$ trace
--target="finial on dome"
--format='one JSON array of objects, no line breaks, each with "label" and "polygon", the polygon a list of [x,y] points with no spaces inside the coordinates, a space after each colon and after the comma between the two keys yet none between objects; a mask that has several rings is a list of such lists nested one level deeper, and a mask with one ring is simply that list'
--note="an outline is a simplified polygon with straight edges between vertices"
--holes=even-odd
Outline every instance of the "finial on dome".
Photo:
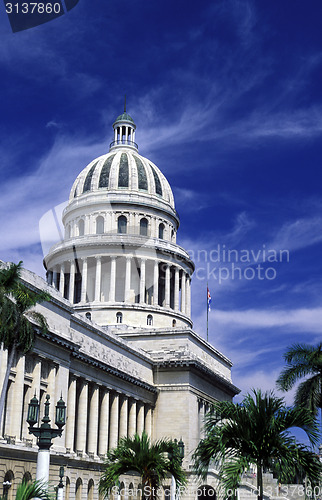
[{"label": "finial on dome", "polygon": [[126,95],[125,93],[124,104],[124,113],[126,113]]}]

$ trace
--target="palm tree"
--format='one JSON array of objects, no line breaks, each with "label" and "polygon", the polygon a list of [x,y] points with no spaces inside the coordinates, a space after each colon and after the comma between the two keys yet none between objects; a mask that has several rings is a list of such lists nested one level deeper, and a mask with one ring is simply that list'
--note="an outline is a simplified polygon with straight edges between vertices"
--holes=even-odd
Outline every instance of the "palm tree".
[{"label": "palm tree", "polygon": [[299,384],[295,396],[294,402],[296,406],[304,405],[308,408],[315,414],[321,409],[321,425],[322,423],[322,342],[315,346],[304,344],[295,344],[288,349],[284,356],[287,365],[281,373],[277,381],[277,387],[283,391],[287,391],[292,388],[299,379],[307,376],[311,376]]},{"label": "palm tree", "polygon": [[37,304],[50,299],[49,295],[43,292],[33,291],[23,284],[20,278],[22,262],[19,262],[0,269],[0,343],[4,349],[8,349],[8,360],[2,388],[0,398],[0,422],[3,413],[10,372],[14,361],[19,354],[23,354],[30,350],[33,344],[36,324],[43,331],[47,331],[47,322],[43,315],[31,309]]},{"label": "palm tree", "polygon": [[33,481],[29,482],[24,481],[18,486],[16,494],[16,500],[31,500],[35,498],[43,500],[49,500],[50,498],[47,490],[48,488],[46,484],[38,480]]},{"label": "palm tree", "polygon": [[131,438],[121,438],[117,447],[107,453],[107,457],[105,463],[105,469],[100,480],[99,489],[106,497],[112,487],[118,484],[120,476],[131,471],[137,472],[141,476],[142,492],[143,498],[148,498],[152,499],[156,498],[157,490],[163,480],[168,474],[172,474],[176,481],[177,485],[183,485],[185,482],[185,476],[181,464],[178,447],[176,443],[169,439],[161,439],[152,444],[144,431],[140,437],[137,433]]},{"label": "palm tree", "polygon": [[308,448],[302,444],[298,443],[288,430],[294,426],[304,430],[312,445],[316,444],[318,437],[318,427],[315,419],[311,412],[302,407],[288,408],[284,407],[284,400],[275,396],[272,392],[262,394],[261,390],[254,390],[252,394],[247,394],[241,403],[223,401],[215,403],[206,418],[205,426],[206,436],[199,444],[193,456],[197,473],[205,479],[211,460],[219,461],[220,475],[227,496],[236,497],[236,492],[243,472],[249,468],[252,463],[257,465],[257,477],[258,499],[263,499],[263,470],[269,469],[277,473],[281,482],[286,482],[293,477],[299,468],[303,468],[309,479],[313,482],[318,481],[321,470],[321,465],[316,455]]}]

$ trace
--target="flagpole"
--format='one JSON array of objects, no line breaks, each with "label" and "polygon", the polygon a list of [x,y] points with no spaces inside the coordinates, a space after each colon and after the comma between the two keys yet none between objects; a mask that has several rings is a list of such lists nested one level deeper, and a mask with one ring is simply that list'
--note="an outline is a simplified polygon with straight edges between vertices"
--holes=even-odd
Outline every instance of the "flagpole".
[{"label": "flagpole", "polygon": [[207,284],[206,296],[207,312],[207,343],[208,341],[208,315],[209,311],[208,298],[208,281]]}]

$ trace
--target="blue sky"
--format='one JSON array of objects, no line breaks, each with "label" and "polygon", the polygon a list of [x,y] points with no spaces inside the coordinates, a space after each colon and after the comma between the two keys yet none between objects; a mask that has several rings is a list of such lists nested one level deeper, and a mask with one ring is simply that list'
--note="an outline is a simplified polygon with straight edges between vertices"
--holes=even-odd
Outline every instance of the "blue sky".
[{"label": "blue sky", "polygon": [[[136,122],[139,151],[157,164],[171,183],[181,221],[178,242],[192,253],[199,274],[194,277],[192,311],[195,330],[205,337],[206,321],[206,268],[212,299],[212,310],[209,316],[209,338],[212,344],[233,360],[233,380],[244,392],[252,387],[272,388],[283,364],[282,355],[288,345],[297,342],[317,343],[321,340],[322,324],[322,230],[321,166],[322,150],[322,5],[320,1],[210,1],[201,2],[140,0],[126,1],[81,0],[75,8],[59,19],[13,35],[2,3],[0,9],[1,141],[0,145],[2,190],[0,202],[1,220],[1,259],[14,261],[23,260],[26,267],[42,275],[42,254],[38,225],[43,214],[66,200],[75,177],[92,159],[108,151],[114,118],[123,111],[123,95],[127,95],[127,109]],[[231,262],[214,262],[214,249],[234,250],[243,277],[232,279]],[[287,250],[289,258],[278,262],[263,262],[263,250]],[[249,278],[259,264],[270,278]],[[252,252],[257,261],[239,262],[244,251]],[[219,283],[218,268],[228,268],[221,274],[229,277]]]}]

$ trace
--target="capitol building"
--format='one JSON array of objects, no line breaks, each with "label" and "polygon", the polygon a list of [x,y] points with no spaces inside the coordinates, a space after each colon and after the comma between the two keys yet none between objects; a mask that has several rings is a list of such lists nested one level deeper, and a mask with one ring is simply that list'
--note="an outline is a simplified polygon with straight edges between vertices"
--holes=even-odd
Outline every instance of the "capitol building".
[{"label": "capitol building", "polygon": [[[53,424],[55,404],[61,395],[67,406],[67,421],[61,437],[54,438],[50,459],[50,482],[56,486],[59,481],[59,467],[64,466],[64,499],[69,500],[95,500],[99,499],[98,484],[107,450],[114,448],[121,436],[132,436],[145,430],[152,440],[166,437],[183,441],[185,446],[183,464],[190,486],[196,482],[192,466],[192,454],[203,434],[203,418],[213,401],[232,399],[239,391],[231,379],[231,361],[192,329],[191,312],[191,280],[195,267],[187,252],[176,243],[179,220],[171,188],[166,178],[153,162],[139,154],[136,142],[136,124],[126,111],[115,120],[109,152],[94,160],[80,172],[71,188],[69,202],[63,213],[64,237],[50,249],[43,262],[46,270],[47,281],[29,271],[23,269],[22,280],[31,290],[43,290],[50,294],[51,300],[36,307],[48,320],[49,331],[45,334],[38,332],[32,351],[16,359],[11,373],[0,435],[0,477],[4,496],[11,500],[15,497],[16,487],[24,479],[35,479],[38,447],[35,439],[29,432],[26,420],[29,400],[36,394],[41,403],[41,417],[46,395],[51,397],[50,417]],[[139,476],[130,474],[122,479],[121,486],[129,489],[139,487]],[[218,475],[214,464],[204,484],[217,488]],[[6,369],[7,351],[1,351],[0,384]],[[196,498],[191,489],[184,497]]]}]

